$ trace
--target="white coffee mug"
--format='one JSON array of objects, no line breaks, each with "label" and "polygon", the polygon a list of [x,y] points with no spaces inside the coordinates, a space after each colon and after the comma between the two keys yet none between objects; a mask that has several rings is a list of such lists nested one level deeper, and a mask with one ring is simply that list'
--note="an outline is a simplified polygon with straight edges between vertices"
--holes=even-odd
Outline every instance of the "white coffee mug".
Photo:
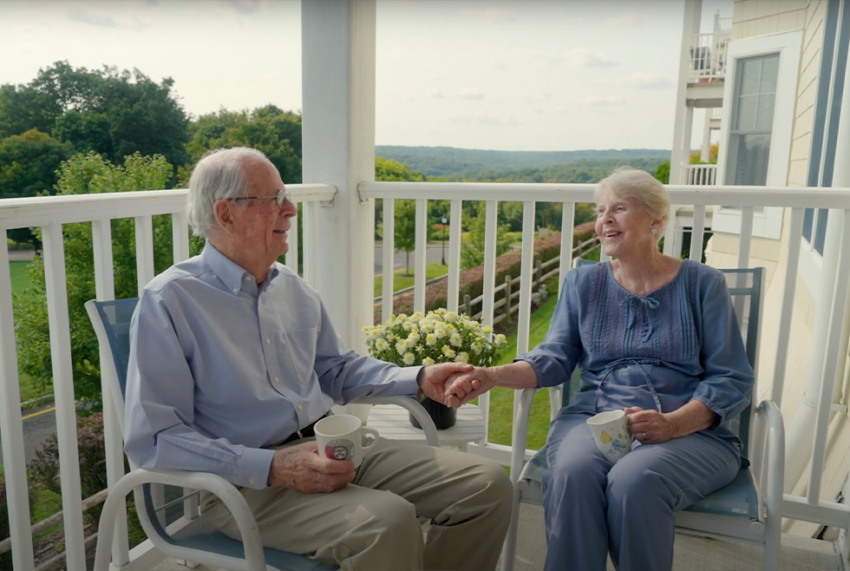
[{"label": "white coffee mug", "polygon": [[317,422],[314,428],[319,454],[331,459],[352,461],[357,469],[367,453],[378,441],[380,437],[376,429],[363,427],[360,419],[356,416],[343,414],[329,416]]},{"label": "white coffee mug", "polygon": [[622,458],[630,451],[634,437],[629,433],[627,425],[627,416],[624,410],[615,410],[600,413],[588,419],[587,423],[592,433],[597,449],[613,464]]}]

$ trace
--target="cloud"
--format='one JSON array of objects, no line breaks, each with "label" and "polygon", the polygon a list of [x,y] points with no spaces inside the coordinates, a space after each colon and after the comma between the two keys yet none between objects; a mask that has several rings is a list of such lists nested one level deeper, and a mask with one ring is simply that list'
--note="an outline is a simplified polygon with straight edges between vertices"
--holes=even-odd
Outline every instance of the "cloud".
[{"label": "cloud", "polygon": [[72,8],[66,11],[66,16],[68,20],[100,27],[113,28],[120,28],[121,26],[114,18],[97,14],[77,8]]},{"label": "cloud", "polygon": [[589,95],[581,101],[582,104],[589,107],[606,107],[623,106],[627,103],[624,98],[619,96],[605,96]]},{"label": "cloud", "polygon": [[246,15],[256,13],[260,8],[260,0],[226,0],[226,4],[233,10],[240,14]]},{"label": "cloud", "polygon": [[427,95],[432,98],[437,99],[441,99],[445,98],[445,96],[440,89],[435,88],[431,88],[433,89],[428,90]]},{"label": "cloud", "polygon": [[458,93],[459,98],[474,100],[480,100],[484,99],[484,96],[479,89],[473,87],[469,87],[462,90]]},{"label": "cloud", "polygon": [[596,53],[586,48],[578,48],[562,53],[542,52],[534,50],[523,50],[523,54],[530,58],[540,60],[553,65],[564,65],[571,68],[600,68],[616,66],[617,62],[600,53]]},{"label": "cloud", "polygon": [[480,110],[469,113],[448,116],[449,119],[459,124],[470,125],[515,125],[519,123],[514,117],[508,114],[500,115],[485,112]]},{"label": "cloud", "polygon": [[565,59],[571,67],[609,67],[616,66],[618,63],[608,58],[603,54],[592,52],[585,48],[578,48],[568,51],[565,55]]},{"label": "cloud", "polygon": [[676,84],[667,75],[655,72],[637,71],[619,79],[617,83],[628,86],[644,89],[663,89],[672,87]]},{"label": "cloud", "polygon": [[29,53],[34,52],[40,45],[36,43],[24,43],[16,46],[15,49],[16,52]]},{"label": "cloud", "polygon": [[470,9],[460,10],[458,13],[462,16],[476,21],[489,23],[506,22],[513,22],[517,20],[505,10],[492,8],[494,9]]},{"label": "cloud", "polygon": [[505,62],[494,60],[490,60],[489,65],[493,68],[501,71],[505,71],[509,68]]},{"label": "cloud", "polygon": [[135,16],[131,21],[120,21],[108,15],[99,14],[93,11],[85,10],[76,7],[66,10],[66,17],[69,21],[81,23],[98,27],[117,29],[127,29],[135,31],[142,30],[150,26]]}]

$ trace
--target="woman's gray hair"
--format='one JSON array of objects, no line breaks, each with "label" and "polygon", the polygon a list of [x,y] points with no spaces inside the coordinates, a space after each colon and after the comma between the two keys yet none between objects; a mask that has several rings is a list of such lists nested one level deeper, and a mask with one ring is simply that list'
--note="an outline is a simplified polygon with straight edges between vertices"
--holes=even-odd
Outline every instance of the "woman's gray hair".
[{"label": "woman's gray hair", "polygon": [[[665,219],[668,215],[670,203],[669,196],[663,184],[645,171],[626,166],[616,168],[608,177],[600,181],[594,193],[594,198],[597,204],[603,191],[609,191],[618,198],[634,197],[654,219]],[[656,236],[657,241],[663,237],[666,224],[662,224]]]},{"label": "woman's gray hair", "polygon": [[261,158],[267,160],[266,156],[260,151],[245,146],[226,149],[218,149],[206,152],[196,165],[189,181],[189,191],[187,197],[187,218],[195,236],[205,236],[216,227],[214,205],[217,200],[226,200],[246,195],[248,191],[248,178],[243,167],[244,160],[248,158]]}]

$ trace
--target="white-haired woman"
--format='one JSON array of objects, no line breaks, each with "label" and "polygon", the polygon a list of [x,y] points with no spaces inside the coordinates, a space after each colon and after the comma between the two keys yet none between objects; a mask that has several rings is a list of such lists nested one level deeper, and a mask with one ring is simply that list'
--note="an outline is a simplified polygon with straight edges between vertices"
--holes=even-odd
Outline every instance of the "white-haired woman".
[{"label": "white-haired woman", "polygon": [[[544,502],[548,548],[546,570],[604,570],[608,553],[620,571],[669,570],[672,565],[675,513],[730,482],[740,467],[740,443],[726,423],[748,405],[753,379],[723,275],[709,266],[662,255],[658,250],[670,201],[662,184],[643,171],[622,168],[603,180],[596,189],[597,217],[595,229],[611,262],[581,267],[568,273],[544,342],[509,365],[476,370],[458,379],[450,389],[456,401],[465,401],[496,385],[512,388],[547,387],[568,382],[576,365],[582,371],[579,389],[550,425],[547,443],[548,469],[543,473]],[[586,422],[592,414],[624,408],[629,416],[629,429],[640,445],[613,466],[597,449]]]}]

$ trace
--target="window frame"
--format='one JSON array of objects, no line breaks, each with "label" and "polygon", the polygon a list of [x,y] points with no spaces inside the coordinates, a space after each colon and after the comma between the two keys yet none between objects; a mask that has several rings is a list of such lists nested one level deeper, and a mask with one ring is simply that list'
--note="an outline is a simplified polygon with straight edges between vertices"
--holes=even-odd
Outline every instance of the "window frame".
[{"label": "window frame", "polygon": [[[795,118],[799,64],[802,48],[803,30],[794,31],[731,41],[728,49],[726,81],[724,88],[724,102],[721,121],[720,147],[718,155],[718,181],[725,181],[730,144],[732,112],[737,89],[738,63],[744,59],[775,54],[779,54],[779,61],[766,186],[786,186]],[[753,213],[753,236],[779,240],[781,236],[783,209],[778,207],[767,207]],[[716,209],[712,223],[712,231],[736,234],[740,234],[741,220],[741,209],[720,206]]]}]

